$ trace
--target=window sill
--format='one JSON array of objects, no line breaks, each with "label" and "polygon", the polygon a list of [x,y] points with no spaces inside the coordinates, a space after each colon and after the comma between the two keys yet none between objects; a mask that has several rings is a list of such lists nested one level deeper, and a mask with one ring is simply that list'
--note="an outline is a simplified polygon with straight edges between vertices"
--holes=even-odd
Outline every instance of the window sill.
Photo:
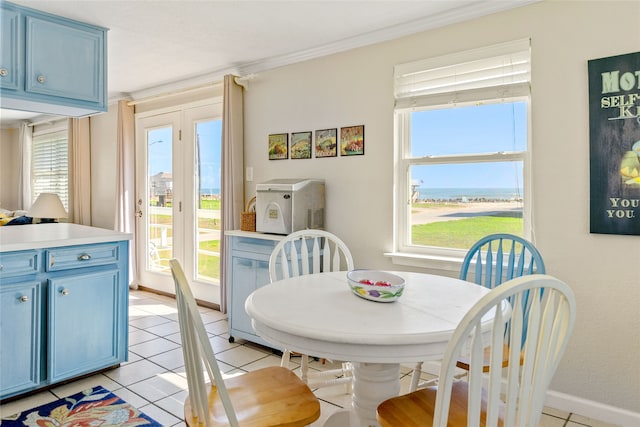
[{"label": "window sill", "polygon": [[451,272],[458,274],[462,265],[463,257],[445,256],[441,256],[425,254],[421,254],[397,252],[384,253],[384,256],[391,258],[393,264],[436,270]]}]

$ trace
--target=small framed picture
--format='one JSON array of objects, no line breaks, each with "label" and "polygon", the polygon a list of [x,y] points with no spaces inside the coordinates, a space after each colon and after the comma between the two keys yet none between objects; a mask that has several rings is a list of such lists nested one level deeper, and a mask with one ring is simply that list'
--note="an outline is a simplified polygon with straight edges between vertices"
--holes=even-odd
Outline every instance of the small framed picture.
[{"label": "small framed picture", "polygon": [[291,134],[291,145],[290,149],[291,155],[291,159],[311,159],[311,147],[312,131],[307,132],[297,132]]},{"label": "small framed picture", "polygon": [[332,157],[337,157],[337,128],[332,129],[316,130],[315,133],[315,158]]},{"label": "small framed picture", "polygon": [[269,155],[269,160],[279,160],[288,158],[288,133],[282,134],[269,134],[269,147],[268,151]]},{"label": "small framed picture", "polygon": [[340,151],[341,156],[364,155],[364,125],[360,125],[358,126],[342,127],[340,131]]}]

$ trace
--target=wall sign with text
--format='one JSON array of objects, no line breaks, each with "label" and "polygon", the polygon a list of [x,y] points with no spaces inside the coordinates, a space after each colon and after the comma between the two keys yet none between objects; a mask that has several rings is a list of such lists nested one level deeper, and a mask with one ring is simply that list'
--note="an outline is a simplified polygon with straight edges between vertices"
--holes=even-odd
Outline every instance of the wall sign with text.
[{"label": "wall sign with text", "polygon": [[640,235],[640,52],[588,61],[589,87],[590,155],[590,233]]}]

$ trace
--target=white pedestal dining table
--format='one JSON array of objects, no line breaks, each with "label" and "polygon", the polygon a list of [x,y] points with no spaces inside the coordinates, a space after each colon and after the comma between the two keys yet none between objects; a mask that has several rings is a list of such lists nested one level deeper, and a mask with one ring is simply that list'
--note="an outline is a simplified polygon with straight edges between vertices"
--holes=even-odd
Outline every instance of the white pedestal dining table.
[{"label": "white pedestal dining table", "polygon": [[354,362],[354,383],[351,407],[333,414],[325,423],[325,427],[362,427],[377,426],[376,409],[379,403],[398,394],[400,390],[400,364],[441,359],[450,338],[461,319],[476,302],[489,291],[484,287],[458,279],[421,273],[392,271],[405,279],[404,294],[394,302],[383,303],[366,300],[352,293],[347,283],[346,272],[333,272],[305,275],[274,282],[255,291],[246,299],[245,308],[258,335],[281,348],[330,360]]}]

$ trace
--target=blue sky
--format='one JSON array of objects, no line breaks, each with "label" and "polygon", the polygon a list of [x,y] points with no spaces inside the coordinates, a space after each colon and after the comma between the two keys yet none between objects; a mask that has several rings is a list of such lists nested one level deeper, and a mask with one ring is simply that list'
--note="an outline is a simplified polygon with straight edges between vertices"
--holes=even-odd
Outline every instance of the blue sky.
[{"label": "blue sky", "polygon": [[[422,111],[412,113],[411,154],[416,157],[431,155],[448,155],[478,153],[488,153],[502,151],[521,151],[526,149],[527,122],[525,102],[520,102]],[[423,166],[412,169],[412,179],[422,181],[421,187],[448,188],[488,188],[522,186],[521,179],[522,172],[519,164],[502,163],[482,163],[463,165],[445,165]]]},{"label": "blue sky", "polygon": [[[197,124],[197,131],[200,141],[200,147],[202,182],[202,188],[220,188],[221,158],[221,120],[202,122]],[[149,175],[154,175],[160,172],[172,172],[172,167],[171,163],[172,155],[172,132],[171,128],[162,128],[149,131],[148,135],[149,153]]]}]

